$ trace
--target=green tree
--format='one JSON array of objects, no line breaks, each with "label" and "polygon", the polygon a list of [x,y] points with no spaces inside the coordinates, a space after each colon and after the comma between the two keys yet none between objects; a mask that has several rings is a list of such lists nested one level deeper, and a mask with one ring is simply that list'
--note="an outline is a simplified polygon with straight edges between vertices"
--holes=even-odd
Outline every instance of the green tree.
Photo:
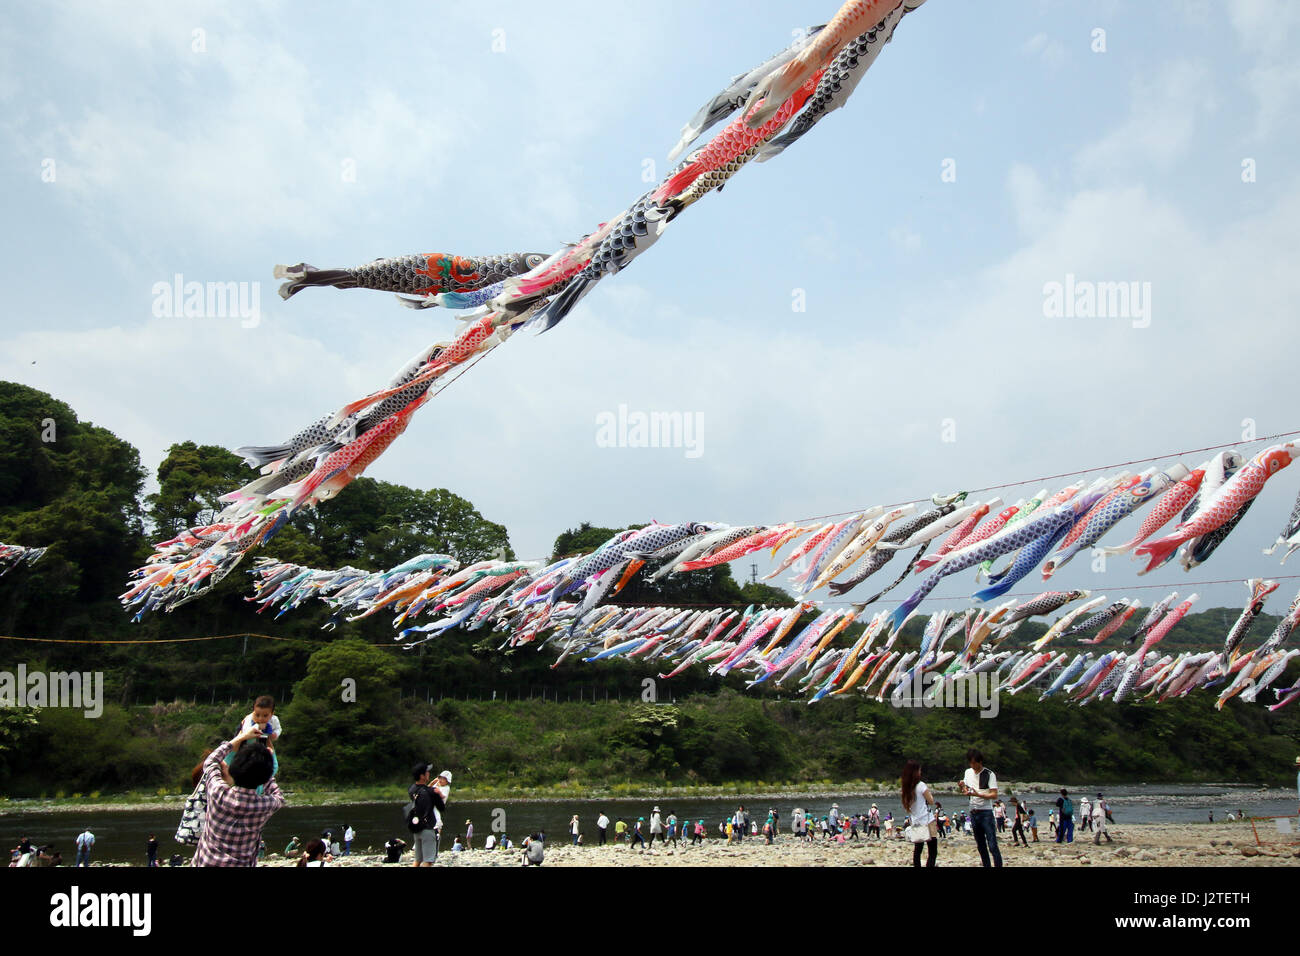
[{"label": "green tree", "polygon": [[505,527],[484,518],[469,501],[445,489],[421,490],[361,477],[350,484],[333,500],[310,513],[299,516],[291,524],[297,535],[280,534],[268,549],[268,553],[289,559],[288,552],[315,554],[318,566],[335,567],[345,564],[384,570],[423,552],[447,553],[464,563],[473,563],[492,556],[509,560],[515,557]]},{"label": "green tree", "polygon": [[139,499],[145,475],[136,450],[106,429],[79,420],[67,405],[26,386],[0,381],[0,542],[51,548],[39,563],[23,571],[25,587],[7,587],[0,595],[0,626],[54,636],[69,631],[88,630],[94,618],[119,591],[127,570],[135,564],[142,541]]},{"label": "green tree", "polygon": [[34,708],[20,708],[9,706],[0,706],[0,780],[5,780],[12,764],[18,761],[17,755],[22,750],[25,740],[30,738],[38,723],[37,712]]},{"label": "green tree", "polygon": [[315,651],[308,660],[305,676],[294,686],[292,702],[283,709],[284,738],[283,759],[297,763],[295,773],[314,779],[355,782],[387,778],[411,766],[421,752],[421,741],[399,721],[399,690],[402,666],[387,652],[355,639],[341,639]]},{"label": "green tree", "polygon": [[219,446],[197,445],[190,440],[171,446],[157,473],[159,491],[147,497],[150,522],[156,534],[162,537],[171,537],[188,528],[210,524],[225,506],[220,497],[256,477],[256,473],[245,465],[237,455]]}]

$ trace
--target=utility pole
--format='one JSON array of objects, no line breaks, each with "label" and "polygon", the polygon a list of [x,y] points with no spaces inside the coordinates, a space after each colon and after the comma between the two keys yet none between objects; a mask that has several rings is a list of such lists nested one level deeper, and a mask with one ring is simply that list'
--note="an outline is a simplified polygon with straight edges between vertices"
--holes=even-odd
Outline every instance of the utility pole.
[{"label": "utility pole", "polygon": [[751,563],[751,583],[756,585],[757,581],[757,567],[756,563]]}]

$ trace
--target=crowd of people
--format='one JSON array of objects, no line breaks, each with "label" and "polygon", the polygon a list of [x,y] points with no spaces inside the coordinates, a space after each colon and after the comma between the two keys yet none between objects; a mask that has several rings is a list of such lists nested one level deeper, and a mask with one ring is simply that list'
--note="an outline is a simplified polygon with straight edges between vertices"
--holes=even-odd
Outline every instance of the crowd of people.
[{"label": "crowd of people", "polygon": [[[1002,866],[998,835],[1010,829],[1013,846],[1039,842],[1039,815],[1017,794],[1001,795],[997,778],[977,748],[967,752],[968,766],[958,787],[969,806],[951,814],[938,802],[917,761],[907,760],[900,774],[901,819],[874,803],[866,810],[845,814],[837,802],[821,817],[796,806],[788,825],[795,840],[843,843],[870,839],[911,841],[915,867],[937,865],[939,841],[961,833],[972,837],[983,866]],[[253,866],[268,853],[262,835],[266,823],[286,802],[274,778],[279,765],[274,746],[284,732],[271,697],[261,695],[232,738],[209,752],[192,773],[194,788],[186,802],[175,840],[196,847],[190,866]],[[442,770],[434,777],[431,763],[415,765],[403,815],[409,841],[395,835],[384,844],[384,863],[400,863],[406,850],[412,850],[412,867],[431,867],[438,861],[451,795],[452,771]],[[676,849],[703,845],[710,832],[704,819],[689,819],[655,805],[647,817],[611,819],[603,810],[596,816],[594,845],[617,844],[646,852],[658,845]],[[1102,792],[1075,800],[1064,787],[1048,812],[1049,839],[1072,844],[1076,833],[1092,833],[1094,843],[1113,842],[1107,826],[1115,821]],[[781,815],[774,807],[757,816],[741,805],[717,824],[717,834],[729,844],[761,838],[770,846],[780,835]],[[305,844],[295,835],[284,850],[285,858],[297,858],[297,866],[323,866],[350,854],[357,831],[345,825],[339,839],[331,829]],[[482,849],[495,852],[519,850],[523,865],[540,865],[544,860],[545,832],[530,833],[518,848],[505,834],[488,833]],[[12,853],[10,866],[58,866],[63,856],[51,845],[36,846],[25,836]],[[88,827],[75,838],[76,866],[89,866],[96,838]],[[464,835],[453,835],[449,852],[457,854],[474,850],[474,825],[466,819]],[[568,823],[568,839],[575,848],[589,843],[578,813]],[[159,841],[152,833],[146,845],[147,866],[159,866]],[[183,865],[181,854],[173,853],[168,865]]]},{"label": "crowd of people", "polygon": [[[789,826],[794,839],[805,842],[821,841],[843,843],[867,839],[909,841],[914,845],[913,864],[936,866],[939,840],[961,833],[973,838],[983,866],[1002,866],[998,835],[1010,829],[1014,846],[1039,841],[1037,812],[1020,797],[1012,795],[1005,799],[1000,796],[997,778],[977,748],[967,752],[968,767],[958,789],[969,800],[968,807],[950,815],[923,780],[921,764],[907,760],[900,775],[900,802],[904,815],[896,820],[891,809],[881,810],[876,802],[863,812],[843,813],[838,803],[832,803],[828,813],[819,817],[798,806],[792,811]],[[675,848],[701,844],[708,832],[704,820],[681,819],[673,810],[663,814],[656,804],[647,818],[639,816],[631,823],[619,817],[612,825],[612,842],[643,851],[653,850],[656,844]],[[766,812],[763,824],[741,804],[734,813],[717,823],[717,832],[728,844],[761,837],[769,845],[776,840],[780,830],[780,813],[773,807]],[[1081,828],[1094,832],[1094,842],[1113,841],[1105,826],[1114,819],[1101,792],[1094,803],[1085,797],[1078,810],[1086,821]],[[1073,842],[1074,804],[1064,788],[1050,815],[1051,834],[1059,842]],[[610,840],[611,820],[602,810],[596,820],[596,844],[603,846]],[[586,844],[579,815],[574,814],[567,829],[573,846]]]}]

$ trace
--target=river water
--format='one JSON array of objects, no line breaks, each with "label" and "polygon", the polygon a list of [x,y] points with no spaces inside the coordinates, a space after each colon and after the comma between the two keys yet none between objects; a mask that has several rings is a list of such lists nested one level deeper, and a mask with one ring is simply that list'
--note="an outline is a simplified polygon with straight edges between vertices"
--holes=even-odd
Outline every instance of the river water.
[{"label": "river water", "polygon": [[[659,806],[664,817],[674,811],[680,819],[704,820],[710,838],[720,838],[717,825],[742,802],[760,824],[771,807],[779,811],[782,831],[788,833],[792,809],[798,806],[821,817],[837,802],[843,813],[865,812],[873,803],[898,817],[902,814],[896,793],[791,796],[742,798],[666,798],[658,800],[519,800],[457,801],[453,789],[443,843],[449,847],[453,835],[465,833],[464,820],[474,820],[474,847],[480,847],[495,823],[517,843],[529,833],[544,829],[550,840],[565,839],[572,814],[578,814],[585,841],[596,840],[595,819],[603,810],[614,822],[621,817],[630,824]],[[187,861],[192,851],[172,839],[181,814],[179,803],[174,809],[113,811],[90,809],[83,813],[16,813],[0,815],[0,845],[8,851],[25,835],[38,844],[54,844],[70,865],[75,856],[74,840],[83,827],[90,826],[96,838],[93,861],[143,863],[148,835],[157,834],[162,861],[179,851]],[[1212,810],[1217,827],[1230,811],[1244,810],[1248,816],[1294,816],[1298,809],[1296,792],[1226,784],[1070,786],[1076,805],[1082,796],[1104,792],[1118,826],[1128,823],[1206,822]],[[295,834],[305,843],[330,828],[340,840],[344,825],[351,825],[357,834],[354,851],[380,847],[392,835],[410,840],[400,820],[405,798],[399,791],[390,804],[363,803],[320,807],[295,807],[291,803],[273,817],[263,833],[268,849],[280,853]],[[1023,795],[1040,820],[1040,839],[1047,837],[1047,816],[1058,794],[1043,792]],[[936,786],[936,797],[950,811],[962,809],[966,802],[954,790]]]}]

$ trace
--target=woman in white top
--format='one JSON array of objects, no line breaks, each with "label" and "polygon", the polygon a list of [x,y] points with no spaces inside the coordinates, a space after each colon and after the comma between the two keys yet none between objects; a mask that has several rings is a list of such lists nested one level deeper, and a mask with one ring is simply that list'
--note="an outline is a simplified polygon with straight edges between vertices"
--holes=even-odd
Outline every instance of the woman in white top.
[{"label": "woman in white top", "polygon": [[936,866],[937,844],[937,824],[934,818],[934,798],[928,787],[921,780],[921,767],[919,763],[910,759],[904,766],[901,777],[901,798],[905,812],[910,816],[911,826],[915,828],[923,827],[927,828],[929,835],[927,839],[914,842],[913,867],[921,867],[922,846],[928,847],[926,867]]}]

